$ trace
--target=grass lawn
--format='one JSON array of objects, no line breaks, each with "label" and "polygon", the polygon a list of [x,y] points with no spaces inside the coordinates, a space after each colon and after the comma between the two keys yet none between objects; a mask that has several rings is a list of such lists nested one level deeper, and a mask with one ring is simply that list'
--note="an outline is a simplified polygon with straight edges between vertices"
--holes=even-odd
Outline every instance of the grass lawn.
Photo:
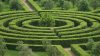
[{"label": "grass lawn", "polygon": [[[18,53],[18,51],[12,50],[8,50],[5,56],[19,56]],[[46,52],[35,52],[33,53],[37,56],[48,56]]]}]

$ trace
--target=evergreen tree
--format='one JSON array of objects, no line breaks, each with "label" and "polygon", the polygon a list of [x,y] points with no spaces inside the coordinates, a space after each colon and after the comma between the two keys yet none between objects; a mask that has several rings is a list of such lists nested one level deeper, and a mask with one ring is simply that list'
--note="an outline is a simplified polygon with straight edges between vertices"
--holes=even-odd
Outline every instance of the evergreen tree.
[{"label": "evergreen tree", "polygon": [[64,0],[60,0],[59,2],[59,6],[62,8],[63,8],[64,2]]},{"label": "evergreen tree", "polygon": [[13,10],[18,10],[19,8],[18,0],[10,0],[10,9]]},{"label": "evergreen tree", "polygon": [[44,8],[44,9],[49,10],[54,8],[54,1],[50,0],[46,0],[46,2],[45,0],[43,4]]},{"label": "evergreen tree", "polygon": [[79,11],[90,11],[91,10],[89,6],[89,2],[88,4],[87,0],[80,0],[78,4],[77,5]]}]

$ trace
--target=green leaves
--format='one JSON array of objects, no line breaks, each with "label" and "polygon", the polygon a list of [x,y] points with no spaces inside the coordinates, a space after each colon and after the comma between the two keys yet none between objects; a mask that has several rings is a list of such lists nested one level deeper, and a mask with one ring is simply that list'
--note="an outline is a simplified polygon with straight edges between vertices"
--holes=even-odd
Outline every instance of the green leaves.
[{"label": "green leaves", "polygon": [[6,43],[5,45],[4,43],[4,39],[0,39],[0,54],[1,56],[5,56],[5,55],[7,51]]},{"label": "green leaves", "polygon": [[54,5],[54,1],[50,0],[46,0],[46,2],[45,0],[43,4],[44,8],[44,9],[49,10],[49,9],[53,9]]},{"label": "green leaves", "polygon": [[11,0],[10,3],[10,9],[13,10],[18,10],[19,9],[19,5],[17,0]]},{"label": "green leaves", "polygon": [[89,6],[89,2],[88,4],[87,0],[80,0],[78,4],[77,5],[79,11],[90,11],[91,10]]},{"label": "green leaves", "polygon": [[40,26],[51,27],[55,26],[55,21],[53,15],[49,12],[42,12],[40,15],[40,23],[39,21]]}]

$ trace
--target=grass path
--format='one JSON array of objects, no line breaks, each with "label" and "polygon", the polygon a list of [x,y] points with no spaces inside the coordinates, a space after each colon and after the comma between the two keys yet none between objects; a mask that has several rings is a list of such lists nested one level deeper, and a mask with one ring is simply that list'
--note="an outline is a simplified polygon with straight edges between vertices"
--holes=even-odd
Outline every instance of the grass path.
[{"label": "grass path", "polygon": [[30,5],[28,5],[27,0],[23,0],[24,5],[28,7],[27,8],[31,11],[34,11],[33,8],[32,9]]},{"label": "grass path", "polygon": [[75,56],[73,52],[72,53],[71,48],[64,48],[64,50],[68,53],[69,53],[70,56]]}]

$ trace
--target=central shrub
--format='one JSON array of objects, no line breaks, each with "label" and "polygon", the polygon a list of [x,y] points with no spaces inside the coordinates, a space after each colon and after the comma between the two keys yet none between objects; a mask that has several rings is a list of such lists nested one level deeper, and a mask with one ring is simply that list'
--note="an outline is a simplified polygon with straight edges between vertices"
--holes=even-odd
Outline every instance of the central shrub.
[{"label": "central shrub", "polygon": [[42,12],[41,14],[40,12],[40,17],[39,26],[50,27],[54,27],[55,26],[55,22],[53,14],[50,12]]}]

